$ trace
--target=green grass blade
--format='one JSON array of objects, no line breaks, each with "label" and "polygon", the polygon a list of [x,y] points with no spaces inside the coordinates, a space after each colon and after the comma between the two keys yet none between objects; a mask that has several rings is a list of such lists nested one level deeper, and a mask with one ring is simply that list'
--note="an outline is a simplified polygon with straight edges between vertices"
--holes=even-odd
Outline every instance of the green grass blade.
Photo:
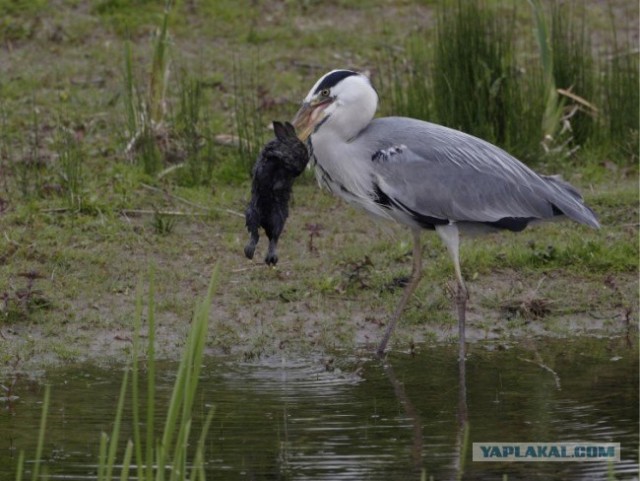
[{"label": "green grass blade", "polygon": [[112,478],[113,469],[115,461],[119,438],[122,416],[126,394],[128,378],[128,371],[125,371],[119,396],[112,434],[109,440],[109,444],[106,468],[106,479],[110,481]]},{"label": "green grass blade", "polygon": [[21,450],[18,455],[17,468],[16,474],[15,481],[22,481],[22,478],[24,466],[24,451]]},{"label": "green grass blade", "polygon": [[120,481],[126,481],[129,479],[130,465],[133,453],[133,443],[130,439],[127,444],[123,458],[121,474],[120,477]]},{"label": "green grass blade", "polygon": [[155,43],[150,78],[150,94],[149,101],[150,117],[153,125],[159,125],[163,122],[165,113],[165,99],[168,76],[169,72],[168,65],[168,25],[171,9],[171,3],[167,2],[159,35]]},{"label": "green grass blade", "polygon": [[131,43],[128,39],[125,43],[125,58],[124,71],[125,93],[124,99],[128,126],[128,135],[132,137],[138,133],[138,117],[137,117],[135,85],[134,80]]},{"label": "green grass blade", "polygon": [[181,406],[184,399],[184,386],[187,374],[188,355],[191,350],[190,343],[187,341],[187,347],[179,366],[176,379],[169,404],[163,434],[158,451],[157,463],[160,467],[164,464],[166,454],[170,451],[176,428],[178,421]]},{"label": "green grass blade", "polygon": [[180,364],[169,404],[164,430],[158,456],[158,464],[161,466],[171,449],[174,439],[178,438],[183,431],[184,424],[189,422],[198,382],[207,335],[210,307],[214,291],[218,281],[219,267],[215,266],[205,299],[200,303],[195,313],[190,332]]},{"label": "green grass blade", "polygon": [[166,467],[164,451],[165,451],[160,442],[155,443],[156,461],[157,468],[155,472],[155,481],[164,481],[165,477],[165,467]]},{"label": "green grass blade", "polygon": [[465,422],[464,424],[462,436],[462,441],[460,449],[460,467],[457,478],[459,480],[463,479],[463,477],[465,470],[465,464],[469,447],[469,437],[470,427],[469,422]]},{"label": "green grass blade", "polygon": [[153,476],[153,470],[154,458],[153,454],[154,438],[155,402],[155,272],[151,268],[150,273],[148,308],[148,336],[147,359],[147,394],[146,405],[147,409],[146,422],[146,478],[150,481]]},{"label": "green grass blade", "polygon": [[188,442],[191,428],[191,419],[187,419],[182,422],[179,427],[179,431],[176,440],[172,462],[172,468],[169,480],[172,481],[177,481],[186,478],[186,466]]},{"label": "green grass blade", "polygon": [[48,384],[45,388],[45,393],[39,429],[35,460],[32,475],[32,481],[36,481],[38,479],[40,472],[40,468],[46,427],[50,398],[50,387]]},{"label": "green grass blade", "polygon": [[97,477],[98,481],[106,481],[106,465],[107,451],[108,437],[106,433],[102,432],[100,438],[99,452],[98,463],[98,472]]},{"label": "green grass blade", "polygon": [[142,440],[140,430],[140,419],[139,378],[140,332],[142,321],[142,314],[143,310],[142,303],[142,282],[139,280],[137,289],[135,315],[134,316],[134,328],[132,354],[132,401],[133,435],[134,441],[137,476],[139,480],[144,480],[144,467],[146,463],[143,458],[142,449]]},{"label": "green grass blade", "polygon": [[208,433],[215,411],[215,406],[212,406],[209,410],[201,431],[199,439],[196,448],[196,452],[192,464],[191,481],[197,481],[198,479],[205,480],[204,465],[204,455],[205,443]]},{"label": "green grass blade", "polygon": [[553,54],[546,20],[543,7],[540,0],[528,0],[533,9],[536,31],[536,36],[538,41],[541,61],[543,69],[546,100],[542,124],[543,134],[545,138],[554,139],[559,128],[562,116],[562,106],[558,99],[558,94],[556,88],[553,72]]}]

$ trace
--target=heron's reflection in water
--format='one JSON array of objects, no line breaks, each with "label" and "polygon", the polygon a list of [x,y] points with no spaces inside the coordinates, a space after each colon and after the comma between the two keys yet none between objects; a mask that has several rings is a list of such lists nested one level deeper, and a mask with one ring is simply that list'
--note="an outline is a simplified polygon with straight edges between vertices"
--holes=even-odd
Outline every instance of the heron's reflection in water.
[{"label": "heron's reflection in water", "polygon": [[[413,466],[424,478],[423,459],[423,435],[422,422],[418,412],[408,395],[405,389],[404,383],[399,380],[389,360],[383,358],[382,363],[383,369],[394,391],[396,398],[403,408],[405,414],[412,426],[412,440],[411,453]],[[459,356],[458,361],[458,395],[456,440],[453,463],[455,474],[455,479],[461,480],[464,474],[466,456],[468,447],[469,431],[466,382],[466,361],[464,356]]]}]

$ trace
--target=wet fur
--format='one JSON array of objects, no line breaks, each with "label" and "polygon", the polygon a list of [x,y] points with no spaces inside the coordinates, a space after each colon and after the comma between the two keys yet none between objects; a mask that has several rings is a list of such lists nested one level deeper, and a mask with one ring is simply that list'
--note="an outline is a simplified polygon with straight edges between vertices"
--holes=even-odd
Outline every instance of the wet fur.
[{"label": "wet fur", "polygon": [[276,138],[268,142],[257,159],[252,172],[252,196],[249,204],[245,212],[246,226],[251,238],[243,250],[247,258],[252,259],[259,239],[259,227],[263,228],[269,240],[269,246],[265,261],[268,265],[275,265],[278,260],[276,249],[278,240],[281,234],[288,216],[288,205],[294,179],[302,173],[308,162],[309,157],[307,148],[298,138],[292,125],[288,123],[273,122]]}]

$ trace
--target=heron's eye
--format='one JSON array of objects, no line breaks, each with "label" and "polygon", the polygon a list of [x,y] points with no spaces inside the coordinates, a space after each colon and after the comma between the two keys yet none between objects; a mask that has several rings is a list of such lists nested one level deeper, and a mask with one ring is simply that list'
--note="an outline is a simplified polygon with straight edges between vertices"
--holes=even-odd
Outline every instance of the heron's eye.
[{"label": "heron's eye", "polygon": [[320,96],[324,98],[328,98],[330,95],[330,90],[328,89],[324,89],[320,92]]}]

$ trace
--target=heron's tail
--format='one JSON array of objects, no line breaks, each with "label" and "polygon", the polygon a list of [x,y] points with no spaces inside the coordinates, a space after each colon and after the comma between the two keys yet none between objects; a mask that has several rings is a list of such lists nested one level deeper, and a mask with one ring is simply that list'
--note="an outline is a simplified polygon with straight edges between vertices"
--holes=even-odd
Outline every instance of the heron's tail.
[{"label": "heron's tail", "polygon": [[558,174],[553,176],[542,176],[552,190],[554,194],[550,200],[553,204],[555,210],[557,210],[559,215],[565,215],[575,221],[597,229],[600,224],[593,210],[584,204],[583,198],[577,189],[567,182],[562,179]]}]

